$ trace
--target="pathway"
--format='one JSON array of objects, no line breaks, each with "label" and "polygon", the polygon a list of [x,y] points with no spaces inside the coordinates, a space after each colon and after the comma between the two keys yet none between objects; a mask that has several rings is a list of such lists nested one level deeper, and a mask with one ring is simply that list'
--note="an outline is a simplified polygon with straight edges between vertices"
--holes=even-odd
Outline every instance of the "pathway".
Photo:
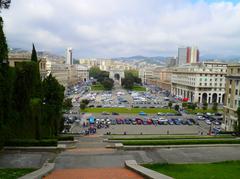
[{"label": "pathway", "polygon": [[107,144],[103,142],[103,138],[101,136],[93,135],[94,136],[79,137],[78,139],[77,148],[69,150],[63,152],[56,158],[56,162],[55,171],[54,171],[44,179],[66,179],[64,178],[73,179],[77,179],[81,178],[88,179],[93,179],[91,178],[100,179],[142,179],[143,177],[129,170],[124,167],[124,161],[130,159],[134,159],[134,157],[130,155],[125,155],[117,152],[117,150],[105,148]]}]

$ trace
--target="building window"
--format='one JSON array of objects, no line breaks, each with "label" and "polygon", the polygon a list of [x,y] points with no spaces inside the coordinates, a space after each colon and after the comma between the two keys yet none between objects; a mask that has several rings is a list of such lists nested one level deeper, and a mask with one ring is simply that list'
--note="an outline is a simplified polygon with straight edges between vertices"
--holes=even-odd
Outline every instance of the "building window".
[{"label": "building window", "polygon": [[203,83],[198,84],[201,86],[202,84]]},{"label": "building window", "polygon": [[230,80],[230,86],[232,84],[232,80]]},{"label": "building window", "polygon": [[231,74],[233,74],[233,68],[231,68]]},{"label": "building window", "polygon": [[238,89],[235,90],[235,95],[238,95]]},{"label": "building window", "polygon": [[229,88],[229,94],[231,94],[231,88]]},{"label": "building window", "polygon": [[205,86],[207,86],[207,83],[205,83]]},{"label": "building window", "polygon": [[238,74],[240,74],[240,68],[238,68]]}]

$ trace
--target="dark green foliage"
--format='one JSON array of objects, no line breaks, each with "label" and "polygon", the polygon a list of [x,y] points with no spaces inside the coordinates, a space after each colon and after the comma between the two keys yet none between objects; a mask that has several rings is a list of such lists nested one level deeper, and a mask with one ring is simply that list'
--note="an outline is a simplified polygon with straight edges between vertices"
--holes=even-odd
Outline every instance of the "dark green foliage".
[{"label": "dark green foliage", "polygon": [[[21,139],[30,139],[32,140],[46,138],[55,138],[62,129],[64,121],[61,114],[64,96],[64,87],[59,84],[57,80],[50,75],[42,82],[40,78],[39,67],[36,51],[34,45],[33,46],[32,60],[29,62],[18,63],[15,68],[8,67],[8,50],[5,37],[2,28],[2,19],[0,16],[0,148],[6,140]],[[21,145],[48,145],[47,142],[40,140],[41,141],[25,142]],[[21,144],[14,144],[17,145]]]},{"label": "dark green foliage", "polygon": [[203,105],[202,109],[203,107],[203,110],[207,110],[208,108],[208,103],[204,102]]},{"label": "dark green foliage", "polygon": [[55,139],[48,139],[42,140],[26,139],[12,139],[14,140],[10,140],[5,142],[5,146],[57,146],[57,140]]},{"label": "dark green foliage", "polygon": [[80,103],[80,109],[83,110],[86,108],[86,104],[84,103]]},{"label": "dark green foliage", "polygon": [[185,145],[202,144],[240,144],[240,140],[234,139],[235,140],[229,139],[194,139],[189,139],[183,140],[185,139],[181,139],[177,140],[154,140],[142,140],[134,141],[136,140],[128,141],[123,141],[122,143],[125,145]]},{"label": "dark green foliage", "polygon": [[179,105],[175,105],[174,108],[176,111],[179,111],[179,107],[180,109]]},{"label": "dark green foliage", "polygon": [[45,135],[50,136],[57,136],[60,129],[61,124],[62,120],[61,112],[62,108],[62,104],[64,97],[64,87],[58,83],[58,82],[51,74],[45,79],[44,80],[42,85],[43,89],[43,103],[44,101],[43,109],[45,112],[43,119],[44,127],[45,125],[44,131]]},{"label": "dark green foliage", "polygon": [[63,101],[63,109],[68,110],[73,107],[72,104],[72,99],[70,98],[66,99]]},{"label": "dark green foliage", "polygon": [[114,85],[114,81],[112,79],[108,78],[107,78],[103,80],[102,83],[103,86],[105,90],[112,90],[112,89]]},{"label": "dark green foliage", "polygon": [[184,102],[183,101],[182,106],[184,108],[188,106],[188,103]]},{"label": "dark green foliage", "polygon": [[195,103],[188,103],[187,108],[190,109],[195,110],[197,106],[197,104]]},{"label": "dark green foliage", "polygon": [[125,77],[126,78],[122,79],[122,85],[125,89],[132,90],[135,83],[140,84],[141,84],[141,80],[142,79],[138,78],[137,72],[132,70],[126,70],[125,73]]},{"label": "dark green foliage", "polygon": [[1,168],[0,171],[0,175],[2,179],[15,179],[25,175],[32,172],[36,170],[37,169],[29,168]]},{"label": "dark green foliage", "polygon": [[38,62],[37,54],[34,44],[32,45],[33,47],[32,48],[31,61]]},{"label": "dark green foliage", "polygon": [[[235,132],[240,133],[240,108],[239,106],[236,112],[237,114],[237,120],[234,125],[234,128]],[[238,135],[239,135],[239,134],[238,133]]]},{"label": "dark green foliage", "polygon": [[58,136],[58,141],[73,141],[74,139],[74,137],[72,136]]},{"label": "dark green foliage", "polygon": [[83,103],[87,105],[88,105],[90,101],[87,99],[82,99],[81,103]]},{"label": "dark green foliage", "polygon": [[173,104],[171,101],[168,103],[168,108],[169,106],[170,110]]},{"label": "dark green foliage", "polygon": [[100,83],[101,83],[101,86],[102,84],[105,90],[110,90],[112,89],[114,85],[114,81],[113,80],[109,78],[109,72],[105,71],[101,71],[99,67],[91,67],[89,71],[89,76],[94,78],[95,79]]},{"label": "dark green foliage", "polygon": [[8,9],[10,6],[11,0],[0,0],[0,9]]},{"label": "dark green foliage", "polygon": [[1,67],[3,64],[1,63],[8,63],[8,47],[6,42],[6,38],[3,31],[3,21],[1,16],[0,18],[0,63]]},{"label": "dark green foliage", "polygon": [[92,67],[89,69],[89,77],[93,77],[93,78],[97,79],[98,76],[101,72],[100,68],[96,66]]},{"label": "dark green foliage", "polygon": [[214,102],[216,103],[213,103],[212,109],[215,113],[216,112],[218,111],[218,103]]},{"label": "dark green foliage", "polygon": [[[8,131],[6,122],[7,123],[9,116],[9,111],[11,107],[11,89],[12,91],[11,85],[12,81],[11,79],[12,71],[13,70],[9,69],[8,62],[8,48],[3,30],[3,21],[1,16],[0,19],[0,147],[2,146],[4,139],[7,136],[3,134]],[[5,3],[1,1],[0,8],[4,8],[6,6],[5,5],[1,3]]]}]

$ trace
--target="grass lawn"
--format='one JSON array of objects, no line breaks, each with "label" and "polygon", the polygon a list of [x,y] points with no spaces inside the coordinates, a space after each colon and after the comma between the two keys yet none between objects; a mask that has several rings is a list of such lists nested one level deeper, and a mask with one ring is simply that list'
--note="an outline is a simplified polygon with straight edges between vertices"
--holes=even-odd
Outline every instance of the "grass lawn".
[{"label": "grass lawn", "polygon": [[127,113],[127,114],[129,113],[136,114],[143,111],[144,112],[148,114],[149,113],[154,114],[152,113],[156,113],[157,114],[158,112],[165,113],[176,113],[176,111],[172,109],[153,108],[129,108],[131,109],[127,108],[87,108],[81,112],[98,113],[107,112],[111,113],[112,112],[123,113]]},{"label": "grass lawn", "polygon": [[37,169],[25,168],[21,168],[17,169],[0,169],[0,178],[5,179],[16,179],[22,176],[32,172],[36,170]]},{"label": "grass lawn", "polygon": [[[194,109],[196,110],[187,109],[187,112],[191,114],[202,113],[214,113],[216,112],[211,109],[204,110],[202,109]],[[218,112],[222,112],[222,109],[219,109]]]},{"label": "grass lawn", "polygon": [[122,141],[123,145],[130,146],[136,145],[140,146],[153,145],[186,145],[209,144],[240,144],[240,140],[234,139],[223,139],[219,138],[221,139],[176,139],[164,140],[160,139],[156,140],[145,140],[147,139],[141,140],[135,140],[137,139],[131,140],[126,140]]},{"label": "grass lawn", "polygon": [[91,88],[92,91],[103,91],[104,89],[103,85],[99,84],[95,85],[92,85]]},{"label": "grass lawn", "polygon": [[233,136],[229,135],[210,136],[187,136],[181,135],[183,136],[178,135],[177,137],[177,135],[169,136],[170,135],[166,136],[168,135],[159,136],[151,137],[153,136],[147,137],[149,136],[138,136],[130,137],[132,136],[128,137],[122,137],[114,136],[114,135],[110,137],[109,140],[124,140],[122,141],[127,140],[125,141],[130,140],[163,140],[180,139],[217,139],[221,138],[219,139],[230,138],[234,138]]},{"label": "grass lawn", "polygon": [[142,86],[133,86],[132,91],[146,91],[146,88]]},{"label": "grass lawn", "polygon": [[176,179],[238,179],[240,175],[240,161],[227,161],[223,162],[205,164],[149,164],[143,165],[143,166],[161,173],[172,177]]}]

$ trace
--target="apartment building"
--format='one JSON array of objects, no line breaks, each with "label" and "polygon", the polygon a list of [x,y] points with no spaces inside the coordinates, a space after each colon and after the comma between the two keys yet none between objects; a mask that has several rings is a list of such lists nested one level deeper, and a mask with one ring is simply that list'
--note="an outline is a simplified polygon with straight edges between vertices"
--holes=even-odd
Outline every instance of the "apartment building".
[{"label": "apartment building", "polygon": [[237,116],[236,112],[238,108],[239,106],[240,108],[240,64],[231,64],[233,65],[228,65],[227,69],[226,82],[226,86],[225,91],[226,91],[224,107],[224,124],[221,126],[227,131],[232,131],[234,130],[234,126],[237,121]]},{"label": "apartment building", "polygon": [[189,98],[189,101],[193,102],[202,103],[206,102],[211,103],[216,102],[221,104],[224,102],[225,90],[225,77],[227,70],[227,64],[219,62],[205,62],[199,63],[187,64],[173,69],[171,79],[171,93],[182,98]]}]

